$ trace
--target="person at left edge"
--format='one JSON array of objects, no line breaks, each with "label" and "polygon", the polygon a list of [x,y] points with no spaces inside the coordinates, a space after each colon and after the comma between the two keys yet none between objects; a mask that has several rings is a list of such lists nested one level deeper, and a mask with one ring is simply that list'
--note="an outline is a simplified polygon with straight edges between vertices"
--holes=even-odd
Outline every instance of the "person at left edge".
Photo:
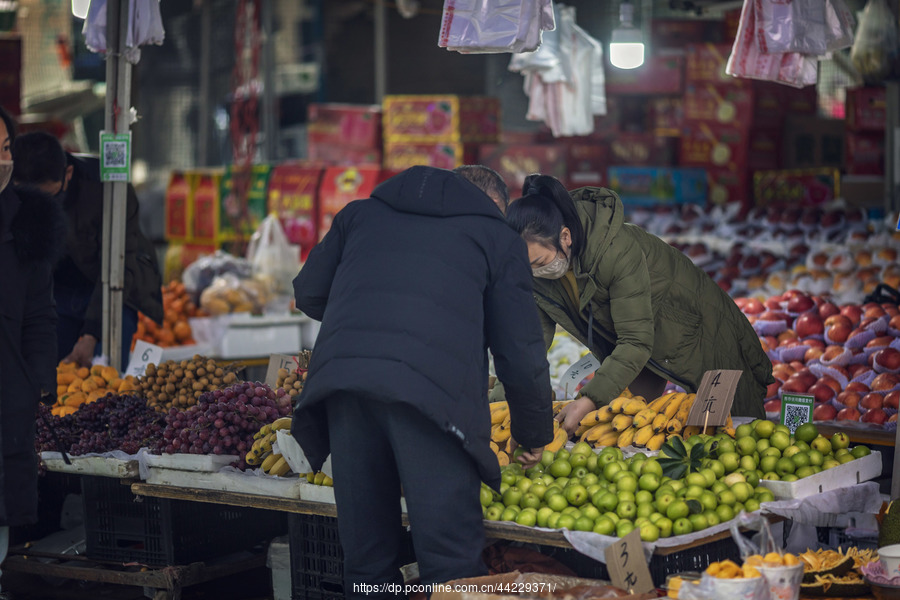
[{"label": "person at left edge", "polygon": [[[33,186],[58,198],[69,222],[65,253],[54,271],[54,293],[60,320],[57,328],[59,360],[89,366],[94,355],[99,353],[102,330],[103,299],[101,273],[102,260],[103,184],[100,180],[98,158],[66,154],[57,139],[46,132],[33,132],[18,136],[12,149],[16,158],[13,176],[13,184]],[[122,311],[122,365],[113,365],[122,370],[127,366],[132,339],[137,327],[137,310],[159,324],[163,322],[160,272],[153,245],[140,230],[138,201],[133,187],[129,184],[127,195],[127,215],[125,241],[124,303]]]},{"label": "person at left edge", "polygon": [[[532,290],[526,245],[505,222],[497,205],[468,175],[417,165],[380,184],[368,199],[351,202],[337,214],[329,232],[312,251],[294,283],[297,307],[322,323],[291,429],[316,471],[331,452],[339,533],[344,553],[345,596],[351,598],[389,597],[378,593],[364,596],[358,586],[400,583],[401,537],[400,489],[402,485],[421,582],[425,585],[487,574],[480,556],[484,543],[483,515],[479,494],[481,480],[499,490],[500,468],[489,444],[491,423],[488,404],[488,347],[492,353],[498,378],[506,384],[513,437],[526,451],[518,460],[526,466],[537,461],[553,436],[549,371]],[[506,186],[494,171],[479,169],[499,186]]]},{"label": "person at left edge", "polygon": [[[38,465],[34,447],[36,410],[41,399],[53,403],[56,391],[56,318],[52,294],[52,264],[61,251],[65,228],[64,217],[51,198],[32,190],[16,191],[8,184],[13,167],[10,147],[14,137],[14,122],[0,106],[0,275],[3,281],[3,291],[0,295],[0,564],[4,559],[8,550],[9,528],[37,522]],[[0,598],[7,597],[0,590]]]}]

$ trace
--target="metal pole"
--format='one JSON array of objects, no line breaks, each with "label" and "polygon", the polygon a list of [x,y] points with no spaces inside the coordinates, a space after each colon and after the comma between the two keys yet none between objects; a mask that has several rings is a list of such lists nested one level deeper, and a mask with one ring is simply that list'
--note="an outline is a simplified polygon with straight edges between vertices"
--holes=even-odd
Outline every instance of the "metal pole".
[{"label": "metal pole", "polygon": [[211,56],[211,0],[201,0],[201,58],[199,68],[199,121],[196,158],[198,166],[207,167],[210,162],[209,146],[210,142],[210,120]]},{"label": "metal pole", "polygon": [[387,81],[387,11],[384,0],[375,0],[374,24],[375,28],[374,37],[375,84],[375,103],[381,104],[386,93]]},{"label": "metal pole", "polygon": [[[106,182],[104,188],[102,279],[104,308],[103,313],[103,351],[109,358],[111,365],[120,368],[122,363],[121,353],[125,236],[127,216],[127,182]],[[121,133],[127,132],[129,128],[130,106],[131,66],[125,59],[124,50],[129,17],[128,0],[109,0],[107,4],[107,81],[105,130]]]},{"label": "metal pole", "polygon": [[278,157],[278,127],[276,118],[274,70],[275,66],[274,53],[274,27],[273,4],[272,0],[262,0],[261,5],[262,50],[263,76],[262,128],[264,133],[263,146],[263,161],[275,161]]},{"label": "metal pole", "polygon": [[[885,209],[888,213],[900,209],[900,82],[889,80],[886,84],[886,107],[885,140]],[[900,485],[900,481],[895,477],[896,485]]]}]

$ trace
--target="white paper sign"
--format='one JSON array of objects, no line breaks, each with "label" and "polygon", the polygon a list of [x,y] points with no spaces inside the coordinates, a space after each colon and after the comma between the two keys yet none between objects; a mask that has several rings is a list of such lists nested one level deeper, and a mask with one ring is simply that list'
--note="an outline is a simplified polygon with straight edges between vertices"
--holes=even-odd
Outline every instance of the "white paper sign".
[{"label": "white paper sign", "polygon": [[162,358],[163,348],[146,342],[142,340],[138,340],[131,354],[129,362],[125,374],[137,377],[143,376],[146,368],[148,364],[159,364]]},{"label": "white paper sign", "polygon": [[575,393],[576,388],[581,381],[599,367],[601,363],[592,353],[588,353],[568,369],[559,380],[559,386],[565,388],[567,397]]}]

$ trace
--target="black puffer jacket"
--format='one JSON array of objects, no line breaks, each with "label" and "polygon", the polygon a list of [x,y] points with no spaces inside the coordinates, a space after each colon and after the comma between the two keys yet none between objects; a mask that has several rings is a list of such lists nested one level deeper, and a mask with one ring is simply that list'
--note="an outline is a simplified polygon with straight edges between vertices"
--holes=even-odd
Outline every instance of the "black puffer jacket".
[{"label": "black puffer jacket", "polygon": [[492,351],[498,378],[505,383],[511,412],[513,438],[526,447],[540,447],[552,441],[551,393],[545,349],[532,293],[531,273],[525,244],[506,223],[491,199],[473,184],[448,170],[415,166],[378,186],[369,199],[353,202],[338,213],[327,236],[315,247],[294,283],[297,307],[313,318],[322,321],[306,383],[295,414],[293,431],[315,469],[321,466],[329,452],[322,402],[336,394],[349,392],[383,400],[409,403],[458,439],[477,462],[483,481],[499,487],[499,464],[489,447],[490,421],[487,394],[488,374],[487,347]]},{"label": "black puffer jacket", "polygon": [[25,191],[15,192],[8,187],[0,195],[0,271],[3,277],[4,292],[0,294],[0,445],[3,449],[0,464],[0,526],[17,526],[35,522],[37,515],[37,462],[34,450],[35,416],[41,392],[56,393],[56,316],[52,296],[51,265],[61,251],[65,236],[64,218],[56,203],[49,197]]}]

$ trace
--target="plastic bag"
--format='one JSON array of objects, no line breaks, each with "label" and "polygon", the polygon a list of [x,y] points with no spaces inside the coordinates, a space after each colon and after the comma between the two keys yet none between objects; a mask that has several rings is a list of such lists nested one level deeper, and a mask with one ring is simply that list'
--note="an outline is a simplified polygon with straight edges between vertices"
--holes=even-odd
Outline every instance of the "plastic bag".
[{"label": "plastic bag", "polygon": [[275,294],[292,295],[292,281],[299,271],[299,246],[291,245],[288,241],[277,215],[273,213],[266,217],[251,238],[248,248],[247,256],[254,276],[258,278],[267,278],[271,281],[272,290]]},{"label": "plastic bag", "polygon": [[552,0],[445,0],[438,46],[464,53],[532,52],[541,45],[541,32],[555,28],[552,10]]},{"label": "plastic bag", "polygon": [[898,32],[896,19],[885,0],[869,0],[863,12],[850,56],[852,63],[868,85],[879,85],[891,72],[898,55]]},{"label": "plastic bag", "polygon": [[[140,46],[148,44],[162,45],[165,35],[160,12],[159,0],[128,0],[129,15],[126,41],[125,58],[134,65],[140,61]],[[106,52],[107,0],[93,0],[90,4],[83,28],[86,46],[93,52],[98,53]]]},{"label": "plastic bag", "polygon": [[214,279],[211,285],[206,288],[200,295],[200,305],[210,316],[217,316],[234,313],[261,313],[269,298],[269,294],[266,285],[258,280],[250,279],[241,279],[233,274],[225,274]]},{"label": "plastic bag", "polygon": [[183,271],[182,278],[186,290],[194,296],[196,302],[204,290],[211,285],[217,276],[231,274],[241,279],[249,278],[252,274],[252,270],[248,261],[219,250],[211,255],[205,256],[193,262]]},{"label": "plastic bag", "polygon": [[825,10],[826,22],[825,34],[827,51],[832,52],[851,47],[853,43],[856,24],[852,13],[847,6],[844,0],[826,0]]}]

